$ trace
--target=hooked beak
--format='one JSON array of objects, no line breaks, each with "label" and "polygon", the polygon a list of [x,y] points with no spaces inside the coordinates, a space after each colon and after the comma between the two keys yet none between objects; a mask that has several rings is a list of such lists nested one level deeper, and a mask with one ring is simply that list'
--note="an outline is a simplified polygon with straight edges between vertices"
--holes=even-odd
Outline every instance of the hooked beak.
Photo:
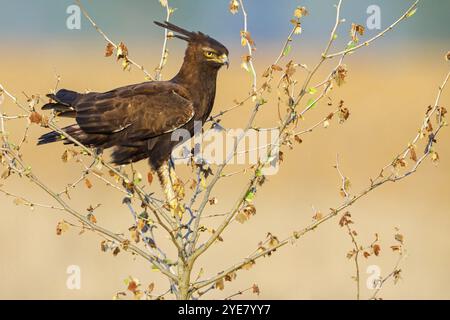
[{"label": "hooked beak", "polygon": [[225,54],[224,54],[220,56],[221,62],[222,64],[227,66],[227,70],[229,67],[229,60],[227,55]]}]

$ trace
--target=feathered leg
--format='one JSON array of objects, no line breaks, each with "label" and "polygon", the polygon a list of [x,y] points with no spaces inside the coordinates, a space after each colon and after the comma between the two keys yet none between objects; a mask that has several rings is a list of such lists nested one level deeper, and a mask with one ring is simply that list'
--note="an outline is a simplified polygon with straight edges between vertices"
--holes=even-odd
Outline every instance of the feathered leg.
[{"label": "feathered leg", "polygon": [[170,180],[172,184],[173,189],[177,198],[177,199],[181,200],[183,199],[185,195],[184,186],[182,182],[177,176],[175,171],[174,166],[169,164],[169,172]]},{"label": "feathered leg", "polygon": [[[173,186],[172,181],[171,171],[167,162],[166,162],[157,169],[157,174],[163,189],[166,199],[167,203],[169,204],[170,210],[174,216],[177,215],[181,218],[184,211],[179,203],[178,198]],[[173,177],[176,178],[176,176]]]}]

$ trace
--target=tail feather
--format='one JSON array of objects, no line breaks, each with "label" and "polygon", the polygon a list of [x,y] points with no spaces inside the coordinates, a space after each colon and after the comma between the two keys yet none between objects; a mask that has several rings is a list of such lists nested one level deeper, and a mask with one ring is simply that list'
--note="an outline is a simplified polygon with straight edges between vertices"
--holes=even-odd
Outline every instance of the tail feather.
[{"label": "tail feather", "polygon": [[[108,148],[112,146],[114,142],[108,139],[108,135],[98,134],[90,134],[86,133],[82,130],[78,124],[73,125],[69,126],[62,129],[67,134],[86,146],[94,146],[100,148]],[[57,132],[53,131],[43,135],[40,137],[37,144],[42,145],[55,142],[62,142],[65,144],[74,144],[71,140],[66,138],[65,136]]]},{"label": "tail feather", "polygon": [[49,94],[46,96],[55,101],[44,105],[41,110],[54,110],[61,113],[66,113],[65,116],[73,117],[74,112],[74,108],[71,106],[80,95],[79,93],[69,90],[63,89],[54,94]]},{"label": "tail feather", "polygon": [[[69,140],[63,135],[58,132],[54,131],[52,131],[41,136],[38,140],[38,145],[42,145],[51,143],[63,141],[65,144],[69,144],[73,143]],[[61,129],[65,132],[71,136],[76,137],[81,131],[80,127],[77,125],[72,125]]]},{"label": "tail feather", "polygon": [[57,132],[53,131],[51,132],[50,132],[41,136],[38,141],[37,145],[42,145],[55,142],[64,140],[66,138]]}]

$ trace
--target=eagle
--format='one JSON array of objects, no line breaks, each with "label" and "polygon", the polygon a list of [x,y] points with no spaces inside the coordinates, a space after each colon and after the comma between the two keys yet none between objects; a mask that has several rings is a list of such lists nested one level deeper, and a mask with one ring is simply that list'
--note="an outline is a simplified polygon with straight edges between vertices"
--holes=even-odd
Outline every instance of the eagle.
[{"label": "eagle", "polygon": [[[191,32],[168,22],[161,23],[154,21],[156,25],[173,31],[173,36],[187,42],[184,60],[179,72],[169,81],[149,81],[117,88],[103,93],[95,92],[83,93],[62,89],[55,94],[47,94],[52,102],[44,105],[42,110],[54,110],[58,117],[75,118],[75,123],[62,129],[66,133],[84,145],[101,150],[113,148],[111,163],[118,165],[130,164],[148,158],[150,166],[157,174],[171,209],[177,202],[177,195],[173,192],[176,176],[170,168],[169,162],[172,151],[180,141],[173,141],[171,137],[173,132],[178,129],[188,130],[192,137],[194,133],[194,122],[199,121],[203,123],[208,119],[214,104],[218,71],[224,65],[229,66],[228,49],[218,41],[201,32]],[[60,141],[66,144],[73,143],[58,132],[53,131],[39,137],[38,146]]]}]

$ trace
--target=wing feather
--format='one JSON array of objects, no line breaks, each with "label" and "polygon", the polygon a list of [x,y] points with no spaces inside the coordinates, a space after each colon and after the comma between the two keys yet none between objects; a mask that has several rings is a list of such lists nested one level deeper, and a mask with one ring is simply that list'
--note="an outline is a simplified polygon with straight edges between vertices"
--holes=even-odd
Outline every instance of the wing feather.
[{"label": "wing feather", "polygon": [[194,116],[194,106],[186,90],[181,86],[169,82],[147,83],[120,88],[106,93],[89,93],[82,96],[72,105],[76,112],[76,120],[81,129],[87,134],[111,134],[122,133],[124,140],[144,140],[176,130],[190,121]]}]

